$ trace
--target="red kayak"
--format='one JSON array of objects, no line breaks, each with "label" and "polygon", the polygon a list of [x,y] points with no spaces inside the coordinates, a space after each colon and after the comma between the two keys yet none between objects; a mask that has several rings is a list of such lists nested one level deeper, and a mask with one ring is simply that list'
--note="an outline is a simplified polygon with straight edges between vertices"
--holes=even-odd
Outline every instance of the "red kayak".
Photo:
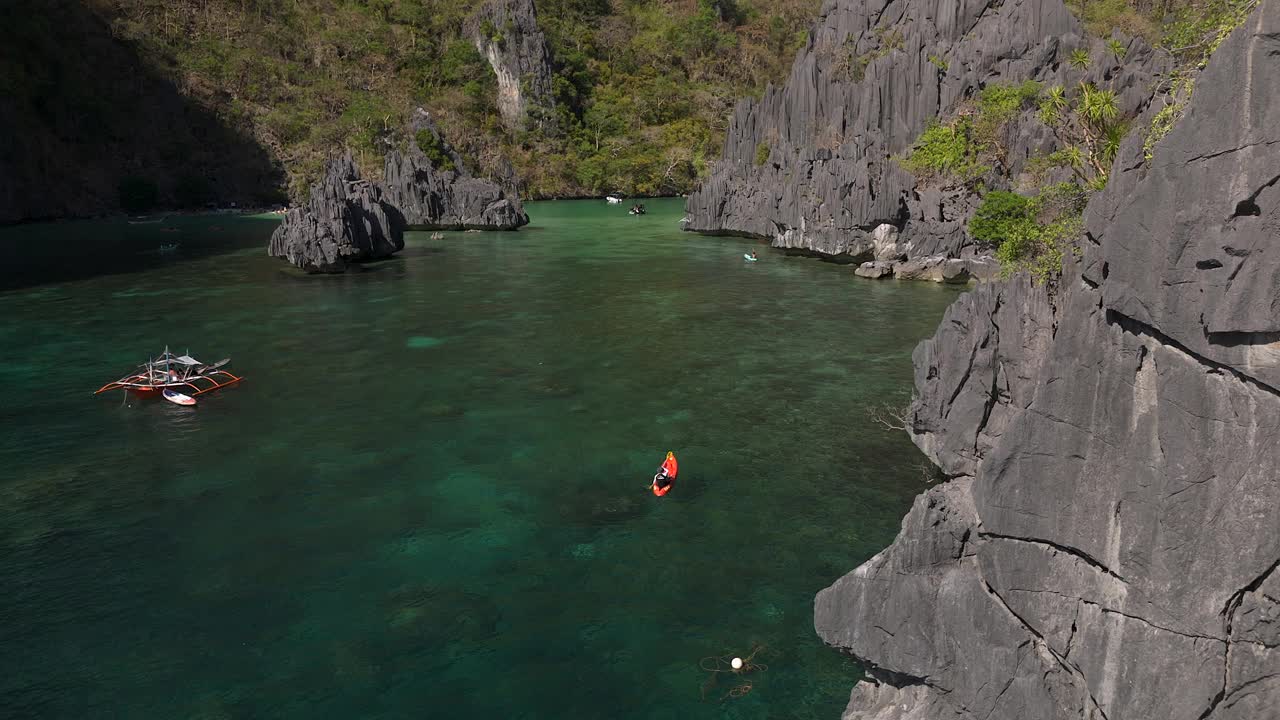
[{"label": "red kayak", "polygon": [[667,472],[666,473],[670,481],[665,487],[659,488],[655,482],[651,487],[655,495],[661,497],[668,493],[674,485],[675,480],[678,472],[678,464],[675,456],[673,452],[668,452],[664,461],[660,467]]}]

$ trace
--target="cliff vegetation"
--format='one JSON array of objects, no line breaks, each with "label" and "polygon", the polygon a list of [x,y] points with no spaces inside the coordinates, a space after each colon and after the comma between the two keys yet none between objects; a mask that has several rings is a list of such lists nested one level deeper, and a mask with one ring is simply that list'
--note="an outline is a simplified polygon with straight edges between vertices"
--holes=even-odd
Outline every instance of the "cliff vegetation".
[{"label": "cliff vegetation", "polygon": [[[1006,275],[1026,269],[1040,282],[1050,281],[1060,273],[1064,252],[1078,251],[1081,217],[1089,197],[1107,186],[1108,174],[1123,140],[1140,118],[1122,114],[1114,88],[1081,81],[1075,88],[1028,81],[1017,84],[993,84],[982,89],[972,100],[961,103],[946,121],[933,121],[898,163],[924,182],[971,189],[984,197],[967,229],[977,245],[994,251]],[[1104,46],[1108,61],[1123,65],[1130,37],[1138,37],[1168,53],[1174,68],[1154,90],[1159,103],[1143,127],[1145,160],[1151,161],[1160,140],[1171,130],[1194,92],[1195,78],[1219,45],[1255,9],[1259,0],[1204,0],[1196,2],[1165,0],[1076,0],[1067,4],[1091,33],[1107,39]],[[1032,157],[1019,174],[1007,160],[1008,125],[1023,119],[1043,125],[1054,136],[1056,149]],[[1069,53],[1068,63],[1083,72],[1096,60],[1082,47]],[[1018,193],[992,188],[1013,187]]]},{"label": "cliff vegetation", "polygon": [[[450,142],[480,174],[517,186],[524,197],[556,197],[621,192],[631,194],[681,193],[690,189],[716,156],[730,106],[738,96],[758,93],[785,73],[818,9],[819,0],[539,0],[537,22],[546,36],[552,60],[556,120],[528,130],[508,130],[498,121],[495,74],[463,29],[480,2],[466,0],[86,0],[109,23],[115,36],[137,47],[156,69],[232,125],[255,137],[280,160],[288,174],[291,196],[301,198],[335,147],[349,146],[367,176],[377,177],[384,152],[400,143],[408,115],[419,105],[431,111]],[[505,29],[490,22],[481,28],[491,42],[503,42]]]}]

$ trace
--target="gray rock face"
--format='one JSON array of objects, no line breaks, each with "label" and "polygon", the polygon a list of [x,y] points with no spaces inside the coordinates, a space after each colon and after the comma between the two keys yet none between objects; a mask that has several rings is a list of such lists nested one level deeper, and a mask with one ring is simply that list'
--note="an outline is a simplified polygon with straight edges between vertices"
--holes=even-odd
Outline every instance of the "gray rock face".
[{"label": "gray rock face", "polygon": [[1111,186],[1090,204],[1086,225],[1093,242],[1080,267],[1069,267],[1057,297],[1023,279],[979,287],[953,304],[935,337],[917,347],[912,437],[950,478],[918,497],[895,544],[817,595],[815,628],[826,641],[865,659],[880,685],[855,690],[845,717],[890,720],[1065,718],[1189,720],[1275,720],[1280,717],[1280,405],[1275,358],[1280,206],[1273,145],[1280,139],[1280,0],[1266,1],[1223,45],[1202,74],[1186,117],[1157,148],[1150,168],[1142,166],[1140,136],[1128,139],[1115,166]]},{"label": "gray rock face", "polygon": [[269,247],[269,255],[286,259],[295,266],[312,273],[341,273],[352,263],[390,256],[404,247],[404,219],[395,206],[384,200],[382,190],[375,184],[362,180],[349,152],[329,162],[324,179],[312,189],[308,203],[303,207],[291,209],[272,236]]},{"label": "gray rock face", "polygon": [[[387,199],[399,208],[409,226],[426,229],[512,230],[529,223],[518,199],[493,182],[470,176],[460,157],[441,137],[425,112],[419,110],[415,116],[409,150],[405,154],[394,150],[386,156],[384,164],[384,184]],[[416,134],[423,130],[430,131],[453,165],[453,169],[438,169],[417,145]]]},{"label": "gray rock face", "polygon": [[[1071,87],[1083,79],[1114,88],[1123,113],[1138,113],[1150,100],[1153,76],[1164,62],[1140,41],[1130,42],[1122,64],[1106,52],[1101,41],[1085,41],[1079,25],[1060,0],[827,0],[806,48],[799,54],[785,88],[768,90],[760,100],[743,100],[730,122],[722,159],[704,185],[688,198],[686,230],[746,234],[774,239],[775,246],[854,256],[857,261],[876,260],[875,228],[887,223],[901,230],[899,249],[904,255],[962,257],[978,254],[964,230],[978,200],[966,190],[918,187],[915,179],[890,158],[907,151],[931,119],[948,113],[987,84],[1032,79]],[[1007,128],[1011,177],[1017,177],[1029,156],[1056,148],[1048,128],[1028,119]],[[1072,70],[1066,58],[1076,48],[1092,50],[1089,70]],[[757,153],[767,148],[768,160],[757,165]]]},{"label": "gray rock face", "polygon": [[476,11],[467,23],[467,32],[479,52],[487,58],[497,77],[498,89],[497,105],[504,124],[510,129],[523,129],[531,126],[544,129],[555,124],[550,55],[544,35],[538,27],[534,0],[491,0]]}]

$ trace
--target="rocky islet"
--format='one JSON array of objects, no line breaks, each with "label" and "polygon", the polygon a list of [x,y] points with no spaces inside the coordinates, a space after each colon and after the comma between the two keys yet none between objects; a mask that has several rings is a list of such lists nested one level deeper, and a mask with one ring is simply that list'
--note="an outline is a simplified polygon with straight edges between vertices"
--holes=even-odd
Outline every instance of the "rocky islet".
[{"label": "rocky islet", "polygon": [[[493,182],[470,176],[457,152],[444,141],[424,110],[415,114],[412,137],[405,152],[393,150],[385,157],[384,180],[381,184],[363,180],[349,151],[330,163],[323,181],[313,188],[307,205],[290,210],[272,237],[268,254],[286,259],[295,266],[310,273],[339,273],[356,263],[387,257],[404,248],[403,234],[407,228],[463,230],[512,230],[529,223],[518,200]],[[420,149],[417,138],[430,138],[442,158],[433,160]],[[437,167],[447,159],[448,167]]]},{"label": "rocky islet", "polygon": [[312,188],[308,202],[303,206],[289,210],[271,238],[268,250],[270,255],[283,258],[302,270],[312,273],[336,273],[346,271],[351,264],[390,256],[404,247],[405,220],[400,211],[385,199],[383,190],[375,183],[362,179],[351,154],[347,152],[331,161],[321,182]]}]

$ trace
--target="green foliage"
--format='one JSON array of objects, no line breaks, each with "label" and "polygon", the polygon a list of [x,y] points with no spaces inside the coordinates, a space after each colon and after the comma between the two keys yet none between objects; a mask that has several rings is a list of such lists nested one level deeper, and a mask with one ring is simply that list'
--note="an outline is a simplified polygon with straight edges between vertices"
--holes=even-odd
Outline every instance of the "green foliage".
[{"label": "green foliage", "polygon": [[1002,134],[1006,125],[1023,110],[1034,105],[1040,92],[1041,85],[1033,80],[1018,84],[993,84],[986,87],[976,97],[970,112],[964,113],[949,123],[932,122],[912,146],[906,157],[898,160],[901,166],[922,179],[935,179],[962,185],[971,185],[991,171],[993,166],[1003,168],[1006,162]]},{"label": "green foliage", "polygon": [[[302,195],[335,147],[352,147],[368,176],[377,177],[385,149],[405,143],[405,123],[415,106],[429,109],[447,139],[480,176],[507,176],[509,159],[526,198],[619,192],[688,193],[718,154],[732,103],[783,79],[819,10],[820,0],[700,0],[680,3],[621,0],[538,0],[539,22],[551,53],[553,110],[532,107],[528,130],[510,131],[498,121],[496,74],[463,31],[481,0],[94,0],[110,23],[112,34],[149,57],[152,65],[246,135],[252,134],[284,163],[294,197]],[[492,43],[513,43],[515,29],[482,20],[478,31]],[[881,44],[902,44],[902,37],[887,33]]]},{"label": "green foliage", "polygon": [[1039,109],[1038,116],[1043,124],[1054,126],[1061,122],[1064,113],[1068,107],[1065,89],[1062,85],[1056,85],[1049,88],[1041,98],[1038,104]]},{"label": "green foliage", "polygon": [[1035,225],[1035,204],[1032,198],[1005,191],[993,191],[988,193],[969,224],[969,234],[976,241],[988,247],[994,247],[1009,241],[1023,242],[1023,238],[1032,234],[1026,227]]},{"label": "green foliage", "polygon": [[927,60],[941,71],[945,73],[948,69],[949,65],[946,60],[937,55],[930,55]]},{"label": "green foliage", "polygon": [[764,165],[767,162],[771,152],[770,146],[766,142],[762,142],[757,145],[754,159],[755,165],[760,166]]},{"label": "green foliage", "polygon": [[1113,33],[1118,31],[1130,36],[1141,36],[1151,43],[1158,35],[1157,28],[1159,17],[1173,0],[1067,0],[1067,5],[1084,23],[1087,30],[1096,37],[1110,37]]},{"label": "green foliage", "polygon": [[[1182,63],[1202,66],[1231,31],[1240,24],[1257,5],[1260,0],[1067,0],[1067,5],[1084,23],[1087,30],[1095,37],[1110,38],[1116,33],[1144,38],[1148,43],[1166,48]],[[1120,60],[1124,52],[1117,52],[1119,41],[1108,42],[1108,49]]]},{"label": "green foliage", "polygon": [[[1083,232],[1083,220],[1078,216],[1060,218],[1042,226],[1038,236],[1029,248],[1024,248],[1021,256],[1010,259],[1008,265],[1002,266],[1002,272],[1008,272],[1003,268],[1024,269],[1030,273],[1035,281],[1041,284],[1053,281],[1061,274],[1066,251],[1079,252],[1079,239]],[[1005,261],[998,250],[997,257]]]},{"label": "green foliage", "polygon": [[1019,84],[992,84],[982,89],[977,98],[973,129],[974,139],[977,146],[989,156],[993,165],[1003,170],[1007,169],[1006,152],[1003,135],[1006,124],[1015,118],[1025,109],[1034,106],[1040,93],[1041,83],[1029,80]]},{"label": "green foliage", "polygon": [[1082,69],[1088,68],[1090,61],[1089,52],[1085,49],[1077,49],[1072,51],[1069,57],[1069,63],[1073,68]]},{"label": "green foliage", "polygon": [[1144,158],[1149,161],[1153,158],[1155,145],[1167,135],[1181,116],[1185,105],[1185,101],[1173,100],[1164,105],[1155,115],[1144,139]]},{"label": "green foliage", "polygon": [[846,41],[845,54],[839,61],[837,67],[837,72],[853,82],[861,82],[865,77],[865,71],[872,62],[886,56],[895,50],[900,50],[904,47],[905,39],[901,32],[895,28],[878,27],[873,30],[872,35],[875,39],[875,47],[864,53],[858,54],[852,40]]},{"label": "green foliage", "polygon": [[901,166],[922,180],[937,179],[964,185],[972,184],[990,171],[990,167],[981,163],[979,159],[980,148],[974,140],[973,122],[968,117],[961,117],[948,124],[931,122],[912,147],[906,157],[898,160]]},{"label": "green foliage", "polygon": [[1127,52],[1127,47],[1120,40],[1112,38],[1107,43],[1107,48],[1118,61],[1124,58]]},{"label": "green foliage", "polygon": [[1059,275],[1066,251],[1075,249],[1082,230],[1081,214],[1088,196],[1076,183],[1061,183],[1046,187],[1035,198],[1002,191],[989,192],[969,225],[970,236],[989,247],[994,247],[996,256],[1002,266],[1002,274],[1008,275],[1021,270],[1027,271],[1040,283],[1051,281]]},{"label": "green foliage", "polygon": [[1174,56],[1177,66],[1171,74],[1164,98],[1164,105],[1153,118],[1144,138],[1144,158],[1149,161],[1153,158],[1155,146],[1169,133],[1180,118],[1194,91],[1195,73],[1206,65],[1212,55],[1231,32],[1243,22],[1257,5],[1259,0],[1204,0],[1178,8],[1173,14],[1172,20],[1165,25],[1159,43]]},{"label": "green foliage", "polygon": [[1099,89],[1090,84],[1085,83],[1080,86],[1081,92],[1077,112],[1083,117],[1086,122],[1095,127],[1103,128],[1114,122],[1118,117],[1119,113],[1117,101],[1114,91],[1107,89]]},{"label": "green foliage", "polygon": [[480,25],[480,31],[482,35],[493,43],[500,46],[506,41],[503,35],[489,18],[485,18]]},{"label": "green foliage", "polygon": [[1074,182],[1060,182],[1043,187],[1036,200],[1037,204],[1037,213],[1040,218],[1058,219],[1065,216],[1082,214],[1091,195]]},{"label": "green foliage", "polygon": [[1037,118],[1052,129],[1062,146],[1060,150],[1032,159],[1027,168],[1033,175],[1040,177],[1051,168],[1069,168],[1081,184],[1098,190],[1105,186],[1109,170],[1114,161],[1129,125],[1128,121],[1120,117],[1118,101],[1114,91],[1082,82],[1074,95],[1068,95],[1066,90],[1060,86],[1052,86],[1040,96]]},{"label": "green foliage", "polygon": [[904,45],[905,39],[901,32],[896,28],[890,29],[886,27],[878,27],[874,33],[879,40],[881,56],[885,55],[894,50],[901,50]]},{"label": "green foliage", "polygon": [[865,73],[868,66],[877,57],[872,53],[846,57],[844,65],[844,74],[849,81],[856,82],[860,82],[865,79]]},{"label": "green foliage", "polygon": [[1233,30],[1241,24],[1258,4],[1259,0],[1202,0],[1182,6],[1175,11],[1173,20],[1165,28],[1159,44],[1167,49],[1183,62],[1203,68],[1211,55]]},{"label": "green foliage", "polygon": [[978,95],[977,108],[980,120],[979,124],[985,124],[993,128],[998,127],[1012,119],[1023,109],[1037,100],[1041,89],[1040,83],[1029,80],[1017,85],[1009,84],[993,84],[984,88]]},{"label": "green foliage", "polygon": [[452,157],[446,152],[443,141],[428,129],[423,128],[416,133],[415,140],[418,147],[431,163],[434,168],[441,171],[452,171],[456,169]]},{"label": "green foliage", "polygon": [[158,206],[158,188],[154,182],[145,178],[134,176],[130,176],[123,179],[118,186],[118,195],[120,206],[124,211],[131,214],[141,213]]},{"label": "green foliage", "polygon": [[1128,123],[1114,123],[1105,127],[1101,134],[1097,149],[1103,165],[1110,168],[1118,154],[1121,143],[1129,128]]}]

